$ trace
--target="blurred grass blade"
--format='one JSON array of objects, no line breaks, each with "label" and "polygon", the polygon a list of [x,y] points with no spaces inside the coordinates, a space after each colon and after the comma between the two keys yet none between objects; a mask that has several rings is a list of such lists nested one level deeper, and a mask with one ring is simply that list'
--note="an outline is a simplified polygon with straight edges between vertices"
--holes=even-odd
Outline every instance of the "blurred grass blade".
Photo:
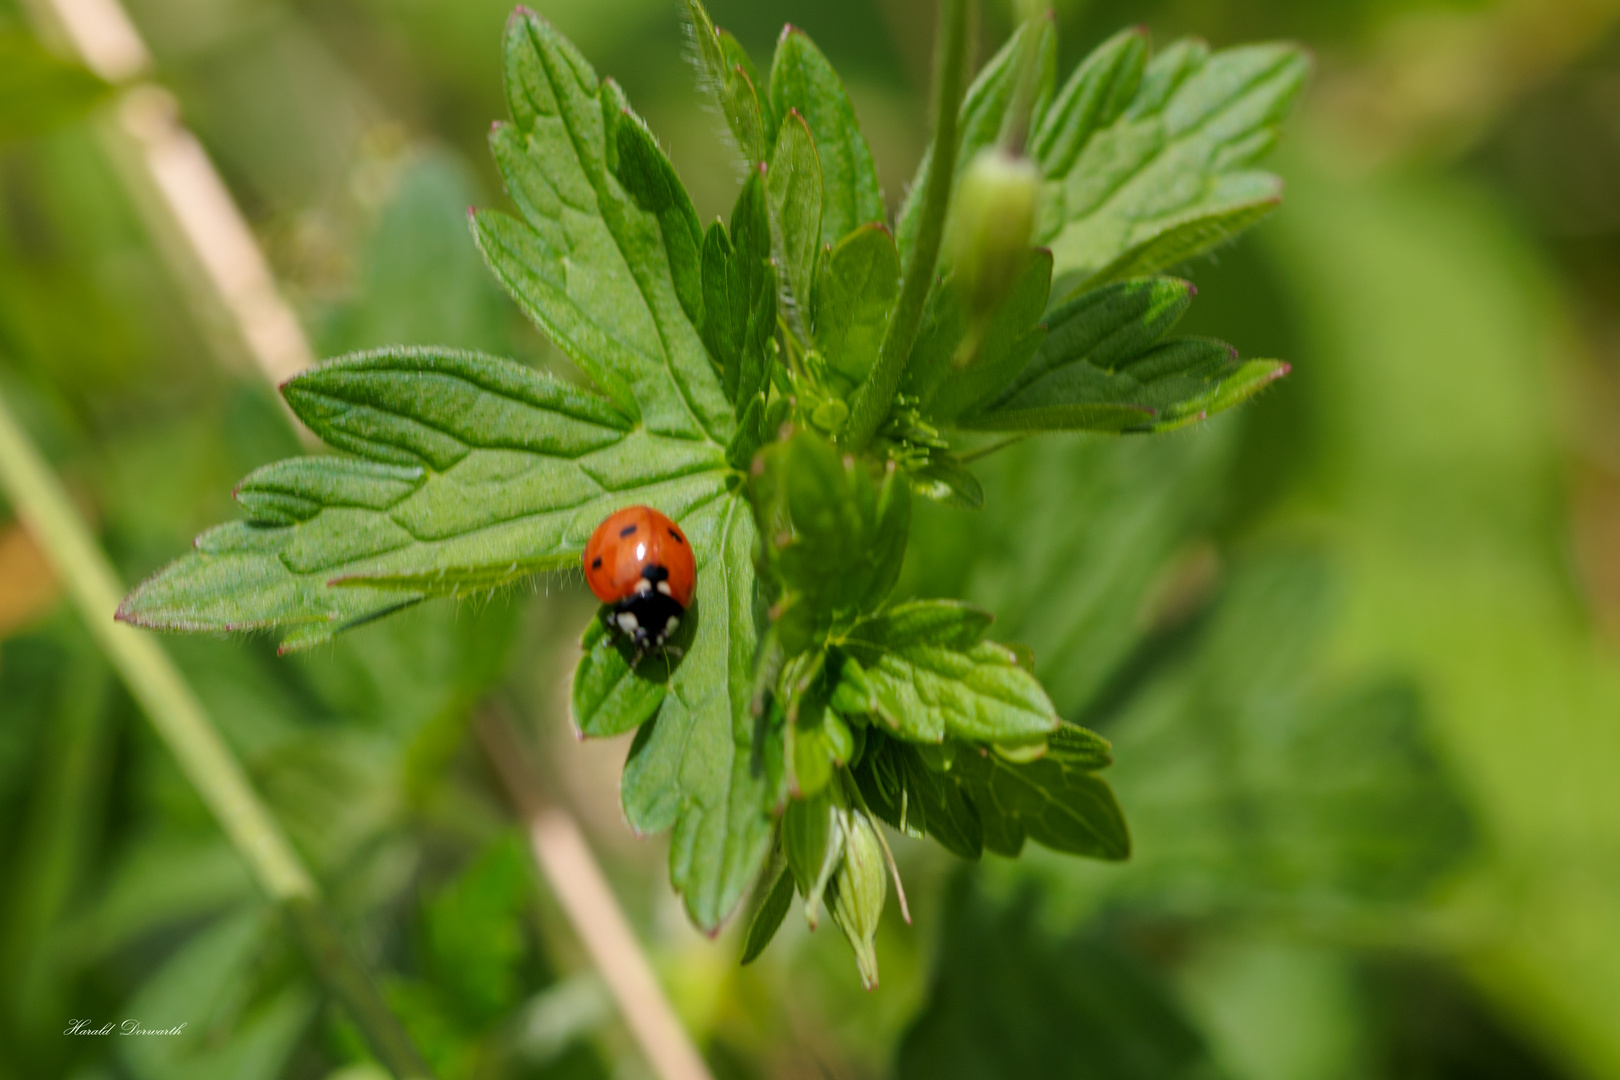
[{"label": "blurred grass blade", "polygon": [[268,897],[283,905],[314,968],[345,1004],[377,1054],[401,1080],[431,1075],[408,1037],[384,1006],[370,978],[343,946],[317,899],[316,886],[212,725],[197,698],[168,657],[150,637],[113,620],[123,591],[112,569],[61,488],[0,397],[0,486],[49,559],[96,641],[113,664],[204,803],[208,806]]}]

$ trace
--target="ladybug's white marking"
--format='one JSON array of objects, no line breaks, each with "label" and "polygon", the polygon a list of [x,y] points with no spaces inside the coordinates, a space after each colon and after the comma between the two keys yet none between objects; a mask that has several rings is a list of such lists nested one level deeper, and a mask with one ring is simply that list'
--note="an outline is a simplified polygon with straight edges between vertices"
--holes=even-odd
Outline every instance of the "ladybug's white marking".
[{"label": "ladybug's white marking", "polygon": [[633,634],[639,627],[639,623],[634,613],[622,612],[617,615],[617,622],[621,630],[628,634]]},{"label": "ladybug's white marking", "polygon": [[657,591],[666,596],[672,596],[672,592],[667,581],[662,580],[657,583]]},{"label": "ladybug's white marking", "polygon": [[652,582],[643,577],[637,579],[633,587],[633,591],[637,594],[644,594],[648,592],[652,589]]},{"label": "ladybug's white marking", "polygon": [[673,634],[680,624],[680,618],[672,616],[667,620],[664,633],[666,637]]}]

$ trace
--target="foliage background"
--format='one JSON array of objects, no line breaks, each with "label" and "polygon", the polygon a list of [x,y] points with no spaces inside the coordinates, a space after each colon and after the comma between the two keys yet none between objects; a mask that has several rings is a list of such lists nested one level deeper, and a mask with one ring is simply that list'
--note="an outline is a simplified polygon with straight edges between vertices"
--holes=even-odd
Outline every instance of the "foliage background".
[{"label": "foliage background", "polygon": [[[1238,414],[1166,439],[1029,443],[985,469],[989,513],[929,509],[902,588],[968,597],[1001,613],[996,633],[1031,644],[1060,709],[1110,735],[1139,855],[1124,869],[1036,855],[966,870],[930,846],[899,843],[917,926],[888,925],[878,939],[884,986],[861,993],[841,939],[793,923],[757,967],[737,968],[734,934],[714,945],[688,929],[662,878],[665,851],[627,835],[614,792],[623,743],[576,745],[566,732],[564,677],[589,606],[575,579],[481,605],[427,607],[301,659],[277,660],[265,642],[167,642],[388,982],[389,996],[446,1077],[639,1075],[642,1067],[534,873],[467,731],[474,710],[501,709],[537,735],[556,786],[578,811],[718,1076],[1047,1076],[1288,1078],[1620,1077],[1620,443],[1620,6],[1603,0],[1343,0],[1305,5],[1274,0],[1073,1],[1059,6],[1064,67],[1121,24],[1147,22],[1159,43],[1192,32],[1220,45],[1289,34],[1318,50],[1321,70],[1275,164],[1290,181],[1284,209],[1239,246],[1196,266],[1195,329],[1295,363],[1294,376]],[[55,592],[33,548],[0,512],[0,1077],[322,1077],[358,1068],[357,1042],[308,981],[211,822]],[[564,365],[493,284],[467,237],[464,208],[501,202],[483,136],[502,109],[497,58],[505,0],[140,0],[129,5],[170,86],[250,215],[323,354],[397,342],[442,342]],[[229,487],[253,467],[298,449],[253,373],[221,368],[87,124],[0,143],[0,380],[132,582],[231,512]],[[805,26],[849,82],[892,204],[920,156],[932,5],[924,0],[722,0],[713,16],[762,57],[784,20]],[[536,6],[625,88],[669,151],[706,221],[729,207],[737,183],[694,87],[676,5],[665,0],[543,0]],[[189,1023],[197,1039],[136,1044],[61,1035],[76,1017]],[[1011,26],[1008,12],[987,3],[983,56]],[[0,0],[0,30],[25,28],[10,0]]]}]

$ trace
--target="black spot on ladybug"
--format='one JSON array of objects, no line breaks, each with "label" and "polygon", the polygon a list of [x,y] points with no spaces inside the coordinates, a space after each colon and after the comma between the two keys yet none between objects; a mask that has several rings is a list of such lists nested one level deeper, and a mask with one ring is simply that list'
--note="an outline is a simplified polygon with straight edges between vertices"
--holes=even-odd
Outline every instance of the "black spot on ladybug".
[{"label": "black spot on ladybug", "polygon": [[620,530],[619,535],[621,538],[630,536],[637,531],[637,524],[632,524]]},{"label": "black spot on ladybug", "polygon": [[679,544],[683,544],[684,542],[680,534],[671,528],[668,531],[671,537]]},{"label": "black spot on ladybug", "polygon": [[668,570],[663,566],[656,564],[649,564],[643,568],[641,576],[647,580],[655,583],[668,580],[669,576]]},{"label": "black spot on ladybug", "polygon": [[600,569],[603,564],[603,559],[599,556],[592,562],[592,569]]}]

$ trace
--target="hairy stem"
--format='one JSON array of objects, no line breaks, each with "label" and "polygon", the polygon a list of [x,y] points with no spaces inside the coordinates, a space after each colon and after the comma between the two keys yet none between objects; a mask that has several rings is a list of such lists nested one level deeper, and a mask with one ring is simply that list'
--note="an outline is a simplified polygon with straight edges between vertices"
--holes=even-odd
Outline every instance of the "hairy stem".
[{"label": "hairy stem", "polygon": [[316,885],[212,724],[203,707],[172,662],[151,637],[113,620],[124,588],[65,493],[0,397],[0,484],[86,622],[92,634],[268,898],[280,905],[298,931],[298,938],[315,970],[345,1005],[383,1063],[401,1080],[429,1077],[431,1073],[379,995],[370,977],[340,944],[328,913],[321,906]]},{"label": "hairy stem", "polygon": [[934,137],[916,241],[894,314],[890,321],[874,368],[855,394],[844,446],[856,453],[865,449],[887,417],[923,317],[925,302],[934,280],[954,178],[959,142],[959,111],[965,90],[968,61],[968,0],[941,0],[939,29],[936,44],[933,103]]}]

